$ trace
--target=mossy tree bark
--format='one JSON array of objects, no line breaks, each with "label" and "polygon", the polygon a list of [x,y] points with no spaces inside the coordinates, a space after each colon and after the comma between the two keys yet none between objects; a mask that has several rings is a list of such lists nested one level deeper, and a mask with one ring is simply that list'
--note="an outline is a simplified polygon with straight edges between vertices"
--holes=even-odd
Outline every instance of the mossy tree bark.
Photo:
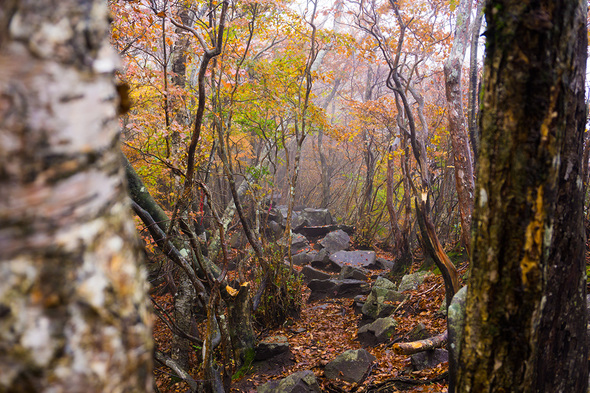
[{"label": "mossy tree bark", "polygon": [[586,58],[586,2],[581,0],[488,1],[486,9],[487,27],[487,48],[484,69],[484,91],[481,125],[482,136],[478,170],[474,219],[476,225],[473,242],[472,271],[468,290],[466,324],[461,347],[458,387],[459,392],[586,392],[588,377],[585,299],[586,290],[582,216],[583,184],[581,177],[582,159],[582,141],[585,123],[584,86]]},{"label": "mossy tree bark", "polygon": [[54,391],[59,392],[151,392],[152,342],[146,295],[146,275],[139,263],[139,247],[126,193],[119,147],[113,74],[117,59],[108,42],[109,28],[107,3],[102,1],[43,1],[21,0],[4,9],[0,36],[0,210],[0,392]]}]

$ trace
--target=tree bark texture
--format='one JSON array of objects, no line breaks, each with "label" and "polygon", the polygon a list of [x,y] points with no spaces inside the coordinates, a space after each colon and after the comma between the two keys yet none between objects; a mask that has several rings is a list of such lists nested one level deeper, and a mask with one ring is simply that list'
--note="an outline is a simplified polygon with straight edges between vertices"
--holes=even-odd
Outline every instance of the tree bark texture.
[{"label": "tree bark texture", "polygon": [[488,1],[486,9],[487,27],[487,46],[484,74],[483,110],[480,122],[482,134],[474,217],[475,228],[473,244],[472,270],[467,299],[466,324],[461,347],[458,387],[459,392],[587,392],[588,374],[585,299],[586,291],[582,214],[583,183],[581,178],[582,142],[585,121],[584,84],[586,57],[586,2],[581,0],[537,1]]},{"label": "tree bark texture", "polygon": [[468,123],[469,137],[473,154],[474,163],[477,162],[479,147],[480,134],[477,120],[479,111],[478,86],[478,76],[479,72],[478,65],[478,50],[480,33],[483,17],[485,0],[478,0],[478,3],[471,31],[469,80],[468,99]]},{"label": "tree bark texture", "polygon": [[469,253],[470,242],[471,220],[473,205],[473,195],[474,183],[471,151],[462,98],[462,85],[461,81],[462,67],[470,36],[469,31],[471,8],[471,0],[462,0],[457,9],[455,36],[451,53],[444,65],[444,69],[449,129],[453,150],[455,179],[461,223],[461,241]]},{"label": "tree bark texture", "polygon": [[[407,271],[411,265],[413,260],[408,235],[408,229],[406,224],[402,229],[399,224],[399,216],[395,210],[394,201],[395,193],[394,178],[394,167],[393,150],[390,146],[387,159],[386,186],[386,205],[390,218],[390,222],[393,239],[395,258],[395,263],[391,273],[395,276],[402,277]],[[400,210],[404,208],[401,206]]]},{"label": "tree bark texture", "polygon": [[240,286],[237,293],[228,300],[227,298],[230,335],[233,348],[235,355],[234,359],[238,368],[245,364],[252,362],[256,340],[256,338],[252,324],[252,320],[250,302],[250,291],[249,284],[246,282]]},{"label": "tree bark texture", "polygon": [[104,1],[54,1],[22,0],[15,2],[9,17],[3,18],[9,25],[1,30],[0,67],[0,251],[0,392],[151,392],[152,345],[145,270],[139,265],[139,247],[126,193],[120,153],[113,73],[118,59],[108,43],[108,8]]}]

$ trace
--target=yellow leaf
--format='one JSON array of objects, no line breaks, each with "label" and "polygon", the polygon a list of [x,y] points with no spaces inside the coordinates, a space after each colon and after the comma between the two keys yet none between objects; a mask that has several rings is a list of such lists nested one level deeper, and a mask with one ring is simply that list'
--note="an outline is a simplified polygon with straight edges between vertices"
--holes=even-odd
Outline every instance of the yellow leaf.
[{"label": "yellow leaf", "polygon": [[234,297],[238,294],[238,290],[235,289],[228,285],[226,286],[226,290],[230,296]]}]

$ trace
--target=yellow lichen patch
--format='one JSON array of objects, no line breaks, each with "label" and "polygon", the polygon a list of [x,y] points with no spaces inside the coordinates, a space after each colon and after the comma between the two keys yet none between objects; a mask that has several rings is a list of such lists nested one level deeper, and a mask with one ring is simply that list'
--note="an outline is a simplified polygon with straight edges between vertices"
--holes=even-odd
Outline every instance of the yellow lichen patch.
[{"label": "yellow lichen patch", "polygon": [[542,254],[543,236],[544,232],[545,210],[543,204],[544,200],[543,187],[539,186],[536,193],[535,201],[530,194],[528,200],[533,203],[534,216],[530,223],[528,224],[525,235],[524,257],[522,259],[520,263],[523,284],[528,286],[528,278],[527,276],[533,269],[540,270],[540,259]]},{"label": "yellow lichen patch", "polygon": [[549,132],[549,128],[548,124],[550,120],[551,119],[546,119],[546,120],[541,126],[541,131],[542,141],[545,142],[547,141],[548,136]]}]

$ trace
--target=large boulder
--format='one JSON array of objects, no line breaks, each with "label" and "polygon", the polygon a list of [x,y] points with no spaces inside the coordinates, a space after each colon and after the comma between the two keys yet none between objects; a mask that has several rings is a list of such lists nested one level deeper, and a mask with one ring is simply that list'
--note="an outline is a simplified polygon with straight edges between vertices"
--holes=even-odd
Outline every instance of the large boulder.
[{"label": "large boulder", "polygon": [[[279,205],[275,207],[275,209],[282,219],[279,223],[283,226],[281,227],[286,227],[286,222],[288,214],[288,207],[285,205]],[[292,218],[291,216],[292,222],[292,229],[293,227],[293,221],[296,220],[300,213],[296,211],[292,211]]]},{"label": "large boulder", "polygon": [[297,232],[307,236],[305,237],[316,238],[323,237],[329,233],[338,230],[342,230],[349,235],[354,234],[354,227],[349,226],[345,225],[341,225],[331,224],[333,225],[315,226],[308,226],[300,228]]},{"label": "large boulder", "polygon": [[284,218],[285,218],[282,213],[282,211],[276,208],[272,208],[268,210],[268,221],[277,222],[275,223],[281,224]]},{"label": "large boulder", "polygon": [[335,253],[342,250],[347,250],[350,246],[350,236],[345,232],[341,230],[337,230],[329,233],[321,240],[319,242],[321,246],[327,250],[330,254]]},{"label": "large boulder", "polygon": [[335,263],[330,260],[330,254],[327,249],[322,249],[314,255],[310,264],[314,268],[328,271],[338,273],[341,271],[341,266]]},{"label": "large boulder", "polygon": [[458,357],[464,324],[465,324],[466,306],[467,286],[463,286],[454,296],[448,309],[448,335],[450,355],[455,360],[454,364],[458,364]]},{"label": "large boulder", "polygon": [[349,266],[344,266],[340,272],[339,277],[341,279],[352,279],[366,281],[368,280],[368,278],[364,271],[361,269]]},{"label": "large boulder", "polygon": [[357,336],[360,343],[364,346],[373,346],[390,341],[395,332],[398,322],[392,318],[387,317],[385,318],[379,318],[372,323],[361,327],[358,332]]},{"label": "large boulder", "polygon": [[412,368],[416,371],[434,367],[441,363],[448,361],[448,352],[443,349],[434,349],[417,353],[411,356],[411,360]]},{"label": "large boulder", "polygon": [[331,280],[312,280],[306,285],[311,289],[311,293],[308,299],[308,302],[319,300],[326,298],[353,298],[358,295],[367,294],[370,290],[369,284],[364,281],[347,279],[345,280],[329,279]]},{"label": "large boulder", "polygon": [[378,276],[373,285],[373,287],[378,287],[387,289],[392,290],[396,290],[396,286],[394,283],[384,277]]},{"label": "large boulder", "polygon": [[304,277],[304,280],[308,282],[312,280],[328,280],[333,277],[329,274],[313,268],[309,266],[304,266],[301,271],[301,273]]},{"label": "large boulder", "polygon": [[362,312],[362,308],[365,302],[366,298],[364,295],[358,295],[354,297],[354,301],[352,306],[355,313],[356,314],[361,314]]},{"label": "large boulder", "polygon": [[363,268],[369,268],[367,267],[375,264],[376,256],[374,251],[338,251],[330,256],[330,261],[341,268],[346,265],[354,267]]},{"label": "large boulder", "polygon": [[376,263],[379,268],[385,270],[392,270],[394,266],[394,262],[380,257],[376,259]]},{"label": "large boulder", "polygon": [[306,226],[322,226],[334,224],[330,213],[327,209],[323,209],[305,208],[300,214],[307,222]]},{"label": "large boulder", "polygon": [[417,272],[412,274],[408,274],[403,276],[398,288],[398,291],[401,292],[409,290],[415,290],[423,283],[425,279],[430,273],[422,271],[423,272]]},{"label": "large boulder", "polygon": [[446,298],[443,298],[440,305],[438,311],[437,309],[436,315],[440,317],[446,317],[447,315],[447,305]]},{"label": "large boulder", "polygon": [[313,372],[309,370],[303,370],[290,375],[282,379],[268,382],[262,385],[257,388],[257,393],[320,393],[321,389]]},{"label": "large boulder", "polygon": [[285,352],[289,351],[289,345],[287,337],[280,335],[271,336],[264,339],[258,344],[255,350],[255,360],[264,360],[268,359]]},{"label": "large boulder", "polygon": [[278,223],[274,221],[269,221],[265,229],[265,233],[268,238],[272,240],[275,240],[279,239],[283,236],[284,232],[282,226]]},{"label": "large boulder", "polygon": [[423,323],[419,323],[407,334],[407,339],[409,342],[422,340],[431,337],[432,335]]},{"label": "large boulder", "polygon": [[312,260],[315,254],[315,252],[309,252],[303,251],[299,253],[292,256],[293,265],[302,266],[309,264]]},{"label": "large boulder", "polygon": [[399,302],[405,300],[405,295],[387,288],[379,287],[374,286],[367,298],[361,310],[362,314],[370,319],[376,320],[376,319],[389,316],[394,311],[395,307],[394,305],[386,302]]},{"label": "large boulder", "polygon": [[[298,234],[294,233],[292,236],[291,243],[291,254],[294,255],[299,253],[304,250],[308,249],[310,245],[309,242],[305,236]],[[279,243],[284,246],[286,246],[286,242],[284,237]]]},{"label": "large boulder", "polygon": [[376,358],[364,349],[360,349],[358,350],[349,350],[339,355],[325,366],[325,376],[329,379],[333,380],[338,379],[354,383],[360,382],[367,371]]},{"label": "large boulder", "polygon": [[300,229],[305,227],[309,225],[308,220],[300,214],[298,214],[293,216],[291,223],[291,227],[293,232],[299,232]]}]

